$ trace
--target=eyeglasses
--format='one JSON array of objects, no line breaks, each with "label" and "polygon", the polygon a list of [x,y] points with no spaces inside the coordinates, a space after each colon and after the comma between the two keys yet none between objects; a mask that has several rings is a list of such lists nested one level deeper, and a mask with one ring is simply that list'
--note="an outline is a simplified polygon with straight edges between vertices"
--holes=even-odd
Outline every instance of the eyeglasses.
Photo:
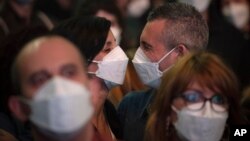
[{"label": "eyeglasses", "polygon": [[191,91],[187,91],[182,94],[181,97],[185,100],[187,108],[191,110],[199,110],[203,109],[206,102],[207,101],[209,101],[211,104],[212,109],[217,112],[223,112],[227,111],[228,107],[228,102],[226,97],[220,94],[216,94],[214,95],[210,98],[205,98],[202,93],[198,91],[193,90]]}]

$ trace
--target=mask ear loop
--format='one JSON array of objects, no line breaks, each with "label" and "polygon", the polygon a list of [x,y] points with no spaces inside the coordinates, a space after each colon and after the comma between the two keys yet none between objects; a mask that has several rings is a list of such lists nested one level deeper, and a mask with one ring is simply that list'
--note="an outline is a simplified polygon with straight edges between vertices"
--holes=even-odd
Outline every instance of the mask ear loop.
[{"label": "mask ear loop", "polygon": [[[93,60],[90,62],[98,64],[102,62],[100,61]],[[97,70],[96,72],[88,72],[86,73],[91,74],[96,75]],[[88,59],[88,61],[89,61],[89,60]]]},{"label": "mask ear loop", "polygon": [[160,59],[157,63],[158,64],[168,56],[176,49],[176,47],[171,50]]}]

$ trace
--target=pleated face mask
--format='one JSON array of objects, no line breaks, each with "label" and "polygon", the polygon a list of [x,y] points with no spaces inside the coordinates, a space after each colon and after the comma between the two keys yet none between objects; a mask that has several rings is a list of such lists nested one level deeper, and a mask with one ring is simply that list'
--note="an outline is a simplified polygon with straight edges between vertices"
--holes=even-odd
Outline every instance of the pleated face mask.
[{"label": "pleated face mask", "polygon": [[30,106],[31,110],[30,121],[36,126],[38,130],[44,134],[53,138],[62,139],[67,139],[73,136],[88,123],[92,115],[94,110],[91,101],[91,96],[88,90],[82,85],[76,82],[59,77],[55,77],[41,87],[35,94],[32,100],[23,99],[25,103],[26,103]]},{"label": "pleated face mask", "polygon": [[[175,128],[176,129],[179,136],[181,138],[185,140],[196,141],[220,141],[222,137],[226,124],[226,123],[228,116],[228,112],[226,111],[222,113],[223,112],[218,112],[214,111],[211,107],[211,103],[210,102],[206,102],[204,107],[203,109],[194,111],[189,109],[185,107],[179,111],[173,105],[172,108],[177,114],[177,120],[174,124]],[[193,104],[192,106],[194,107],[201,104],[197,103],[199,104]]]},{"label": "pleated face mask", "polygon": [[118,46],[116,47],[104,57],[102,61],[91,61],[98,64],[98,68],[96,72],[89,72],[87,73],[94,74],[98,77],[104,80],[105,83],[109,90],[116,86],[123,84],[124,79],[127,67],[128,62],[128,58],[124,52],[121,48],[121,47]]},{"label": "pleated face mask", "polygon": [[[135,54],[135,56],[133,60],[132,61],[137,73],[144,84],[153,88],[158,88],[161,82],[161,79],[163,72],[159,70],[159,64],[175,50],[175,48],[174,48],[166,54],[157,62],[151,62],[144,53],[141,48],[138,48]],[[164,70],[164,72],[168,71],[171,67],[171,66]]]}]

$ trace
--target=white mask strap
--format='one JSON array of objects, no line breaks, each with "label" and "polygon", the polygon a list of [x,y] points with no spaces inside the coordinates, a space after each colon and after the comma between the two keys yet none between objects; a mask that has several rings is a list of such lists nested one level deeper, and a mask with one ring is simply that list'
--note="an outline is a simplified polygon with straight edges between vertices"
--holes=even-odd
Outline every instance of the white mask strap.
[{"label": "white mask strap", "polygon": [[[101,61],[92,60],[91,62],[93,63],[97,63],[97,64],[101,62]],[[86,73],[91,74],[97,75],[96,74],[96,72],[90,72],[92,71]]]},{"label": "white mask strap", "polygon": [[94,74],[95,76],[96,72],[88,72],[88,74]]},{"label": "white mask strap", "polygon": [[100,63],[101,61],[92,60],[92,63]]},{"label": "white mask strap", "polygon": [[177,113],[180,111],[178,110],[177,109],[175,106],[171,105],[172,110],[176,112]]},{"label": "white mask strap", "polygon": [[164,59],[172,53],[175,49],[174,47],[173,49],[166,54],[157,62],[158,64]]}]

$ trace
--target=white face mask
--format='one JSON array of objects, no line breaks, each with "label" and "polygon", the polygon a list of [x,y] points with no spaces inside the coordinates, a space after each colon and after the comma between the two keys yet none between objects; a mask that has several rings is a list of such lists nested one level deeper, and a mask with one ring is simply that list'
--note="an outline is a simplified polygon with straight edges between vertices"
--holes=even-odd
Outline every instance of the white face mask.
[{"label": "white face mask", "polygon": [[[159,70],[159,64],[176,49],[174,48],[165,55],[157,62],[151,62],[144,53],[140,47],[136,50],[135,56],[132,61],[136,70],[137,74],[141,77],[140,78],[144,84],[153,88],[158,88],[161,82],[161,77],[163,73],[163,72]],[[164,70],[164,72],[165,72],[171,68],[171,66]]]},{"label": "white face mask", "polygon": [[96,72],[89,72],[87,73],[93,74],[102,79],[103,79],[107,87],[110,89],[116,86],[123,84],[124,79],[128,62],[128,58],[122,49],[118,46],[117,46],[109,53],[104,57],[102,61],[92,61],[98,64],[98,68]]},{"label": "white face mask", "polygon": [[234,3],[224,7],[222,11],[225,17],[233,24],[239,29],[243,28],[249,21],[249,6],[247,4],[241,3]]},{"label": "white face mask", "polygon": [[211,1],[212,0],[179,0],[179,2],[180,2],[192,5],[193,6],[200,12],[203,12],[208,9],[209,5]]},{"label": "white face mask", "polygon": [[32,100],[24,100],[30,106],[31,110],[30,120],[37,128],[40,132],[52,138],[68,139],[68,138],[72,137],[82,129],[90,120],[94,110],[91,101],[91,97],[89,92],[84,86],[73,81],[58,77],[55,77],[41,87],[35,94]]},{"label": "white face mask", "polygon": [[150,6],[150,1],[148,0],[133,0],[129,3],[128,8],[128,15],[132,16],[133,17],[139,17],[143,15],[141,14],[145,14],[144,13]]},{"label": "white face mask", "polygon": [[111,27],[111,30],[116,40],[116,42],[119,46],[121,39],[121,32],[122,32],[120,28],[118,27]]},{"label": "white face mask", "polygon": [[195,111],[184,108],[179,111],[173,106],[172,105],[172,109],[177,113],[177,122],[174,123],[174,125],[180,138],[191,141],[217,141],[221,140],[225,128],[227,117],[228,119],[228,112],[219,113],[214,111],[211,107],[211,103],[207,101],[203,109]]}]

